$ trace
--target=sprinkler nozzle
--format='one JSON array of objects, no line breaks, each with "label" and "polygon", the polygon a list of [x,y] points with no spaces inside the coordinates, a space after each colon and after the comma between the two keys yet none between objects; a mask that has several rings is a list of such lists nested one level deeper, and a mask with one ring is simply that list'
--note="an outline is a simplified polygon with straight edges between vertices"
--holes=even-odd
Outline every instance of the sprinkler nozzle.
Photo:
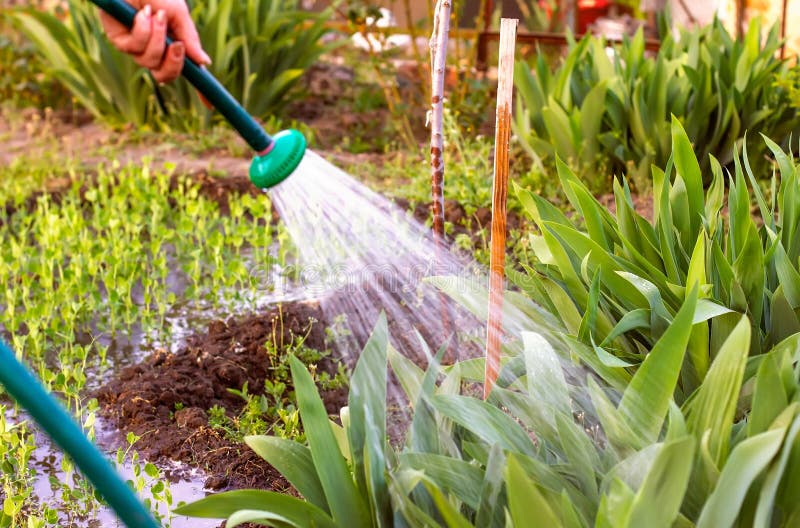
[{"label": "sprinkler nozzle", "polygon": [[278,184],[290,176],[302,160],[306,149],[306,141],[303,135],[296,130],[291,129],[282,131],[273,136],[273,144],[268,150],[258,155],[252,160],[249,172],[251,182],[256,186],[262,189],[270,188]]}]

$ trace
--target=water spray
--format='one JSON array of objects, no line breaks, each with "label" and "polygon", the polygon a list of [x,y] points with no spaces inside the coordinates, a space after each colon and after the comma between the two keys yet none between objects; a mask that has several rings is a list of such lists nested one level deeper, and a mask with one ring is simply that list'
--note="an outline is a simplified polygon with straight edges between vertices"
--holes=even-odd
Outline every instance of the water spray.
[{"label": "water spray", "polygon": [[[306,149],[306,140],[301,133],[293,129],[284,130],[273,136],[268,135],[255,120],[218,81],[211,73],[186,56],[184,60],[182,74],[215,109],[219,111],[256,153],[250,165],[249,174],[252,183],[262,189],[272,187],[282,182],[292,174],[302,160]],[[137,10],[123,0],[90,0],[97,6],[128,28],[132,28]],[[166,42],[168,47],[174,41],[168,36]]]}]

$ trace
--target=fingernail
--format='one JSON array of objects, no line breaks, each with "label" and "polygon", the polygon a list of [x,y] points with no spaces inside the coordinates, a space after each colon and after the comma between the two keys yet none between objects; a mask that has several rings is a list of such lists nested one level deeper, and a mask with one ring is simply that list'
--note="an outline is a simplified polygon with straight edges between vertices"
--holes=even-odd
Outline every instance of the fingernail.
[{"label": "fingernail", "polygon": [[166,15],[165,11],[161,9],[157,11],[156,15],[156,19],[159,24],[161,24],[165,23],[166,19]]},{"label": "fingernail", "polygon": [[174,42],[170,47],[170,52],[174,58],[178,59],[183,57],[184,51],[184,44],[181,42]]},{"label": "fingernail", "polygon": [[212,60],[211,59],[206,52],[202,51],[202,55],[203,63],[206,65],[210,65],[212,64]]},{"label": "fingernail", "polygon": [[150,5],[148,4],[147,6],[146,4],[142,11],[145,18],[150,18],[150,17],[152,13],[152,9]]}]

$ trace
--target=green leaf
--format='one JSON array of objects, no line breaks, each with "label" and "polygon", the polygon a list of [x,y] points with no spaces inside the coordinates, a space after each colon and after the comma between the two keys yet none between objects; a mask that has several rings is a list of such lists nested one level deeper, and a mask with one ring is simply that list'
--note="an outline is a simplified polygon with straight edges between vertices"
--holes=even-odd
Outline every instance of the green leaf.
[{"label": "green leaf", "polygon": [[643,442],[633,430],[625,418],[615,407],[605,394],[602,389],[592,377],[587,377],[587,384],[592,404],[594,407],[604,432],[615,449],[625,454],[635,451],[640,448]]},{"label": "green leaf", "polygon": [[284,518],[297,526],[316,526],[322,528],[336,528],[337,524],[324,512],[315,506],[300,499],[279,493],[259,490],[236,490],[212,495],[189,504],[180,506],[173,511],[177,514],[193,517],[225,519],[242,510],[255,510],[271,512]]},{"label": "green leaf", "polygon": [[479,505],[475,517],[475,526],[481,526],[491,528],[500,528],[504,527],[505,514],[503,505],[507,502],[503,480],[505,467],[508,461],[502,449],[495,445],[490,448],[489,454],[484,473],[484,478],[481,484]]},{"label": "green leaf", "polygon": [[553,527],[561,526],[561,519],[553,510],[547,499],[539,490],[535,484],[526,474],[515,455],[511,454],[508,458],[506,473],[506,489],[508,496],[508,506],[513,526],[530,526]]},{"label": "green leaf", "polygon": [[430,399],[433,406],[441,413],[471,431],[490,445],[498,444],[511,451],[532,455],[537,451],[529,435],[510,417],[501,411],[483,401],[468,397],[448,395],[436,395]]},{"label": "green leaf", "polygon": [[422,382],[425,372],[410,360],[401,354],[393,347],[388,347],[388,357],[392,370],[397,377],[409,401],[412,406],[416,405],[421,393]]},{"label": "green leaf", "polygon": [[782,285],[779,285],[773,294],[770,309],[771,322],[769,329],[769,335],[771,342],[778,343],[800,331],[800,320],[784,294]]},{"label": "green leaf", "polygon": [[690,294],[668,328],[641,365],[623,394],[619,407],[619,412],[625,419],[628,425],[635,433],[639,442],[646,443],[656,440],[662,428],[677,383],[688,342],[697,299],[696,288]]},{"label": "green leaf", "polygon": [[547,106],[541,109],[541,114],[550,140],[554,145],[558,156],[568,159],[576,159],[577,155],[576,146],[574,145],[568,116],[564,110],[557,102],[550,98]]},{"label": "green leaf", "polygon": [[299,493],[309,502],[329,514],[330,512],[323,489],[318,477],[310,451],[307,447],[288,439],[271,436],[249,436],[244,439],[246,444],[257,454],[280,472]]},{"label": "green leaf", "polygon": [[581,490],[591,502],[595,502],[599,499],[596,475],[602,468],[596,447],[589,438],[583,428],[576,424],[571,413],[557,413],[555,416],[559,438],[563,452],[572,472],[579,484]]},{"label": "green leaf", "polygon": [[[779,283],[783,289],[785,295],[790,304],[793,309],[800,308],[800,275],[789,258],[782,243],[775,244],[775,249],[772,256]],[[768,229],[766,230],[772,242],[777,238],[776,234]]]},{"label": "green leaf", "polygon": [[763,359],[756,375],[752,406],[748,419],[747,428],[748,436],[753,436],[766,430],[777,416],[787,407],[789,402],[774,353],[769,353]]},{"label": "green leaf", "polygon": [[605,80],[600,80],[589,92],[586,96],[581,106],[580,113],[581,134],[583,139],[583,150],[581,153],[581,157],[588,162],[594,162],[598,153],[598,143],[597,138],[601,130],[603,122],[603,116],[605,112],[605,102],[607,87]]},{"label": "green leaf", "polygon": [[653,195],[654,219],[658,231],[661,253],[664,267],[668,278],[675,284],[679,284],[682,278],[680,272],[675,249],[676,245],[673,229],[674,224],[669,197],[671,192],[669,179],[663,170],[653,166],[652,169],[654,197]]},{"label": "green leaf", "polygon": [[350,526],[366,526],[370,524],[368,510],[357,490],[344,458],[340,450],[328,421],[328,416],[323,403],[316,390],[315,382],[306,368],[300,360],[293,356],[289,360],[301,418],[315,466],[334,520],[338,524]]},{"label": "green leaf", "polygon": [[733,526],[745,496],[752,483],[767,466],[779,450],[787,429],[785,426],[780,429],[774,429],[746,439],[735,447],[723,469],[716,487],[708,499],[697,523],[697,528],[723,528]]},{"label": "green leaf", "polygon": [[700,166],[692,148],[691,143],[682,125],[676,117],[672,115],[672,142],[676,171],[685,182],[689,208],[688,212],[691,228],[689,235],[692,239],[696,239],[700,226],[701,218],[704,214],[704,195],[702,177]]},{"label": "green leaf", "polygon": [[600,362],[607,367],[616,368],[625,368],[634,366],[634,363],[631,363],[611,354],[603,348],[595,345],[592,339],[592,346]]},{"label": "green leaf", "polygon": [[412,526],[439,526],[439,523],[431,517],[435,514],[430,497],[425,497],[429,500],[423,506],[422,501],[417,500],[413,492],[425,480],[425,476],[421,472],[410,470],[402,470],[394,473],[392,479],[388,482],[393,505],[398,513]]},{"label": "green leaf", "polygon": [[431,495],[436,506],[440,514],[444,521],[444,525],[448,528],[473,528],[473,526],[448,500],[437,486],[428,480],[424,480],[423,482],[426,489]]},{"label": "green leaf", "polygon": [[761,320],[764,301],[764,293],[766,282],[764,259],[764,252],[759,234],[754,222],[750,222],[745,243],[733,266],[734,273],[746,296],[749,316],[757,323]]},{"label": "green leaf", "polygon": [[638,309],[625,313],[609,334],[599,346],[605,345],[619,336],[636,329],[649,328],[651,318],[649,309]]},{"label": "green leaf", "polygon": [[695,440],[689,436],[663,444],[642,485],[634,498],[627,526],[671,527],[679,514],[691,473],[694,456]]},{"label": "green leaf", "polygon": [[528,429],[536,431],[537,437],[555,446],[560,443],[556,429],[554,411],[549,405],[540,405],[535,396],[521,392],[504,389],[500,387],[495,387],[490,395],[488,400],[491,404],[504,409],[518,420],[522,425]]},{"label": "green leaf", "polygon": [[704,381],[691,400],[685,404],[684,413],[687,417],[687,426],[699,441],[708,433],[709,452],[717,467],[722,467],[724,461],[727,457],[728,445],[737,402],[749,351],[751,328],[747,316],[742,316],[723,344],[712,364]]},{"label": "green leaf", "polygon": [[602,496],[597,513],[597,518],[595,524],[595,528],[615,528],[627,525],[627,520],[630,514],[634,498],[634,494],[622,480],[618,479],[613,479],[610,484],[606,493]]},{"label": "green leaf", "polygon": [[711,239],[715,235],[717,228],[719,213],[722,208],[724,199],[725,183],[720,163],[714,156],[710,156],[710,160],[713,177],[711,184],[706,192],[705,207],[705,217],[709,226],[708,232]]},{"label": "green leaf", "polygon": [[734,311],[708,299],[698,299],[693,320],[692,323],[695,325],[713,319],[722,315],[734,313]]},{"label": "green leaf", "polygon": [[[800,434],[800,417],[795,415],[785,437],[779,458],[768,470],[760,491],[755,517],[753,525],[766,527],[771,526],[771,518],[776,509],[780,508],[784,510],[784,517],[787,525],[792,524],[789,520],[791,513],[785,504],[775,504],[781,500],[775,500],[780,490],[788,497],[798,497],[794,493],[797,489],[792,484],[792,479],[796,479],[796,475],[786,471],[789,467],[789,462],[793,450],[799,446],[796,440]],[[793,502],[791,508],[797,508],[796,500],[789,499]]]},{"label": "green leaf", "polygon": [[229,516],[225,524],[226,528],[232,528],[248,522],[270,526],[279,526],[286,525],[298,528],[302,528],[301,526],[288,520],[287,518],[267,511],[255,510],[240,510]]},{"label": "green leaf", "polygon": [[585,188],[582,184],[578,184],[574,182],[567,182],[572,188],[572,194],[577,198],[578,203],[574,204],[582,216],[582,218],[586,225],[587,232],[591,239],[607,251],[611,251],[611,246],[607,237],[603,223],[603,218],[601,212],[605,210]]},{"label": "green leaf", "polygon": [[347,430],[352,458],[353,470],[358,488],[363,493],[367,492],[371,503],[373,518],[378,520],[379,525],[389,526],[391,522],[391,509],[385,476],[386,458],[384,451],[386,431],[387,366],[388,326],[385,314],[381,313],[374,329],[362,352],[351,379],[348,406],[350,410],[350,423]]},{"label": "green leaf", "polygon": [[[696,379],[690,377],[691,386],[694,386],[705,377],[708,369],[709,361],[709,324],[702,322],[693,326],[689,341],[688,352]],[[701,290],[706,284],[706,251],[705,234],[701,232],[698,238],[691,257],[687,275],[686,284],[687,288],[696,287]]]},{"label": "green leaf", "polygon": [[476,465],[448,456],[426,453],[402,453],[398,459],[400,467],[417,470],[422,473],[439,488],[452,493],[472,509],[477,509],[479,505],[481,486],[483,479],[483,471]]},{"label": "green leaf", "polygon": [[571,401],[568,388],[559,359],[550,343],[539,334],[531,332],[522,332],[523,346],[523,354],[525,361],[527,375],[528,393],[537,400],[548,406],[557,414],[571,415]]}]

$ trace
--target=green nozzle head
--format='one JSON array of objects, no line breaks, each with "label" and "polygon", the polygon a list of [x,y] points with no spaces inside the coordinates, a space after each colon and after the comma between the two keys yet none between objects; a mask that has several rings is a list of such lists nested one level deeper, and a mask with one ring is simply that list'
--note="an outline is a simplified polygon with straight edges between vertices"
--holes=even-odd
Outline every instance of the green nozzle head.
[{"label": "green nozzle head", "polygon": [[252,160],[249,172],[251,182],[256,186],[263,189],[275,186],[290,176],[302,160],[306,149],[306,142],[304,136],[295,129],[281,131],[273,137],[274,143],[272,149],[265,154],[257,156]]}]

